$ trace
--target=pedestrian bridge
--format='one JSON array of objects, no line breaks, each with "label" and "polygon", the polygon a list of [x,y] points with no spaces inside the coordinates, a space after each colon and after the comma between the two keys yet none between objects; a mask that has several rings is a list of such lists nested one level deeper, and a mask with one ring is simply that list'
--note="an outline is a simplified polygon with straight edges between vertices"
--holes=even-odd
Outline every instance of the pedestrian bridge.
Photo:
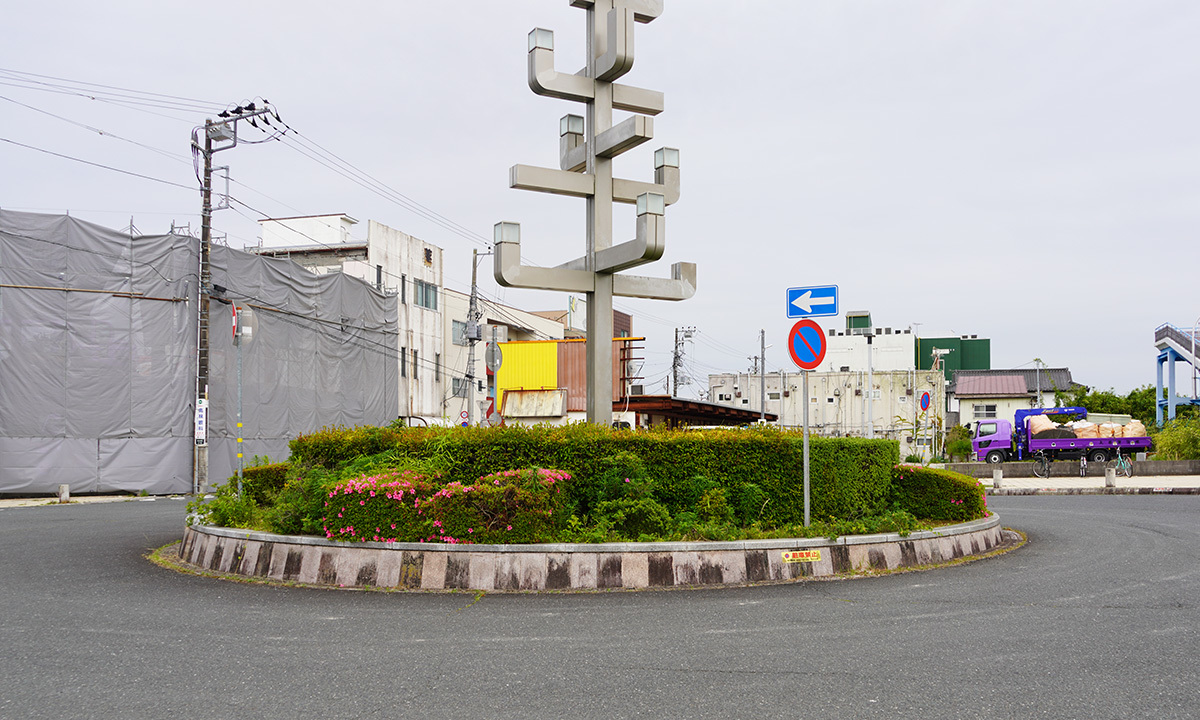
[{"label": "pedestrian bridge", "polygon": [[[1156,423],[1161,426],[1164,421],[1164,409],[1168,420],[1174,419],[1179,405],[1193,405],[1200,404],[1200,400],[1197,396],[1195,378],[1196,374],[1198,347],[1200,343],[1196,327],[1189,329],[1181,329],[1169,323],[1164,323],[1155,330],[1155,346],[1159,351],[1157,367],[1156,398]],[[1181,360],[1190,364],[1189,375],[1193,379],[1190,396],[1180,397],[1176,390],[1176,362]],[[1164,365],[1168,366],[1166,391],[1164,398]],[[1185,385],[1184,392],[1189,391]]]}]

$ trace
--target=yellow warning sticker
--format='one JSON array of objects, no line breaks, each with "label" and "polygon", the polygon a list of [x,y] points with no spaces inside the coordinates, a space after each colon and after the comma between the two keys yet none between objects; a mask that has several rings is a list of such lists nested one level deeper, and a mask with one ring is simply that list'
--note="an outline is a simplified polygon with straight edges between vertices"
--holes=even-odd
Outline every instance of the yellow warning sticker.
[{"label": "yellow warning sticker", "polygon": [[821,560],[821,553],[819,549],[812,549],[810,550],[805,550],[782,552],[783,563],[817,562]]}]

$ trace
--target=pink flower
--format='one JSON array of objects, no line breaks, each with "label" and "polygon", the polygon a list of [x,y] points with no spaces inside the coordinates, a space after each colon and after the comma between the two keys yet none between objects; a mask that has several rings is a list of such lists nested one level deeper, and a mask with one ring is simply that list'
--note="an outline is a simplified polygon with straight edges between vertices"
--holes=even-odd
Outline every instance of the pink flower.
[{"label": "pink flower", "polygon": [[507,526],[507,530],[511,531],[513,526],[509,525]]}]

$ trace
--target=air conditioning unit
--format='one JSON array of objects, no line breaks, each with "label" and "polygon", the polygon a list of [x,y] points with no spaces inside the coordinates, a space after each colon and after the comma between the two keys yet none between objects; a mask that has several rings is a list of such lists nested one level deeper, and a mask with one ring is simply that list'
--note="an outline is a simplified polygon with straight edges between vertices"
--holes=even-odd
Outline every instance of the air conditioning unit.
[{"label": "air conditioning unit", "polygon": [[862,390],[861,388],[857,388],[856,390],[855,388],[855,396],[861,396],[862,394]]},{"label": "air conditioning unit", "polygon": [[634,384],[630,386],[629,394],[632,396],[636,395],[637,396],[644,395],[644,384]]}]

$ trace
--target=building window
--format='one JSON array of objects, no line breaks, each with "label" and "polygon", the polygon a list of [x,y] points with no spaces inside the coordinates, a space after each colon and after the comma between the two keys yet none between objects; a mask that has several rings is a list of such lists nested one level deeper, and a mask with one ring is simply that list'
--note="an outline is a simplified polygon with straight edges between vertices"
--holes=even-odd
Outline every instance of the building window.
[{"label": "building window", "polygon": [[467,323],[456,320],[452,320],[452,343],[455,345],[464,346],[468,345],[467,334]]},{"label": "building window", "polygon": [[412,375],[413,379],[417,379],[418,375],[418,353],[417,349],[412,349]]},{"label": "building window", "polygon": [[452,379],[452,396],[457,397],[467,397],[469,386],[469,382],[466,378],[454,377]]},{"label": "building window", "polygon": [[434,382],[441,382],[440,371],[440,353],[435,354],[434,377]]},{"label": "building window", "polygon": [[978,419],[983,418],[997,418],[997,406],[994,404],[977,404],[973,406],[974,418]]},{"label": "building window", "polygon": [[400,304],[407,304],[407,296],[406,292],[407,288],[407,275],[401,275],[400,290]]},{"label": "building window", "polygon": [[827,397],[827,403],[831,404],[835,401],[834,397]]},{"label": "building window", "polygon": [[426,265],[433,265],[433,252],[432,248],[425,247],[424,250],[424,261]]},{"label": "building window", "polygon": [[401,346],[400,353],[400,377],[407,377],[407,348]]},{"label": "building window", "polygon": [[438,286],[415,278],[414,283],[414,303],[419,306],[432,310],[437,310]]},{"label": "building window", "polygon": [[718,402],[727,402],[732,400],[732,395],[727,393],[717,393]]},{"label": "building window", "polygon": [[768,399],[778,401],[780,398],[780,392],[768,392],[767,395]]}]

